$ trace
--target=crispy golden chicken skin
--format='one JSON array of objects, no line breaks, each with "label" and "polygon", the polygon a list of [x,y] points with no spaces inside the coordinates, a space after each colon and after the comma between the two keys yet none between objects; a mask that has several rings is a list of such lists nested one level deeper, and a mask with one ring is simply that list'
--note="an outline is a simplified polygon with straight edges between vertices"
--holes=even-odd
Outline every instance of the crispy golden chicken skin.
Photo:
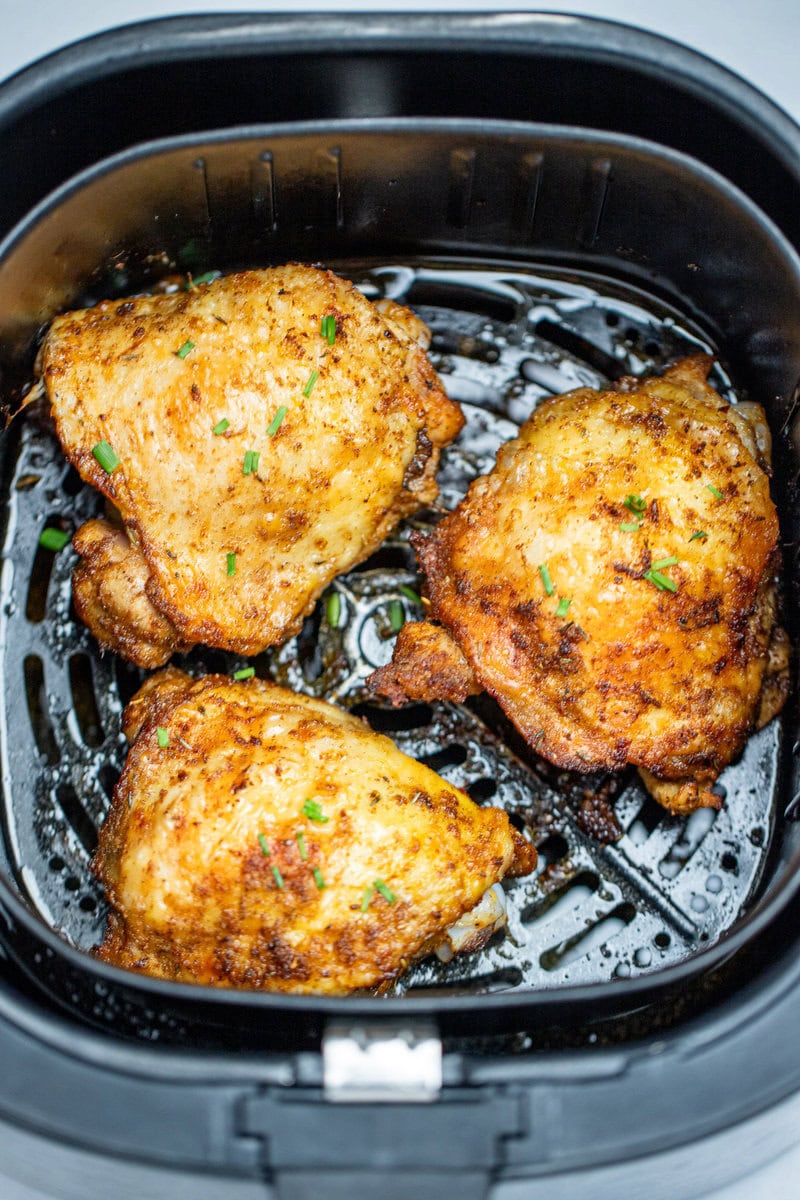
[{"label": "crispy golden chicken skin", "polygon": [[[101,642],[147,668],[166,662],[171,652],[198,642],[250,655],[293,634],[330,580],[370,554],[399,520],[434,500],[439,449],[455,437],[464,422],[459,407],[446,397],[424,351],[429,332],[419,319],[397,304],[372,305],[354,286],[326,270],[290,265],[232,275],[179,292],[110,302],[55,318],[43,347],[40,366],[60,440],[71,463],[117,507],[129,539],[125,545],[104,521],[75,543],[83,558],[75,590],[77,609]],[[114,454],[101,466],[92,450],[105,442]],[[122,577],[136,578],[135,602]]]},{"label": "crispy golden chicken skin", "polygon": [[721,770],[739,754],[749,733],[781,709],[788,687],[788,642],[776,616],[778,518],[768,490],[769,437],[762,409],[755,405],[729,406],[705,380],[712,360],[699,355],[676,365],[661,378],[629,382],[627,391],[578,390],[543,402],[512,441],[502,448],[492,473],[475,481],[464,500],[431,534],[415,540],[437,626],[406,627],[397,640],[393,663],[374,674],[371,686],[394,700],[440,696],[456,700],[481,689],[492,693],[535,750],[560,767],[586,772],[636,764],[654,795],[675,813],[720,803],[710,789]]},{"label": "crispy golden chicken skin", "polygon": [[[334,707],[255,678],[241,683],[220,675],[196,680],[170,667],[146,682],[125,711],[124,729],[133,743],[100,837],[94,868],[114,908],[99,955],[107,961],[167,979],[279,991],[340,994],[386,986],[416,959],[437,948],[476,947],[475,929],[458,927],[504,875],[528,873],[537,855],[498,808],[482,808],[355,718]],[[497,909],[489,902],[488,930],[496,926]]]}]

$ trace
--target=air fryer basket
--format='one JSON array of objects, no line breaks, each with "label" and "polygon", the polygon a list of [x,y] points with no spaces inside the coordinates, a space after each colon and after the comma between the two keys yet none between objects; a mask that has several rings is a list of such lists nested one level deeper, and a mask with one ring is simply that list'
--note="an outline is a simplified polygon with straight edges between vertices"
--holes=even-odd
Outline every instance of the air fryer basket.
[{"label": "air fryer basket", "polygon": [[[40,333],[55,311],[209,270],[296,260],[324,262],[365,289],[411,304],[433,328],[433,360],[468,417],[466,431],[442,461],[442,505],[452,505],[544,394],[658,370],[683,354],[709,349],[718,357],[713,380],[723,394],[765,404],[775,440],[775,488],[786,555],[787,622],[793,639],[797,525],[794,407],[800,370],[800,211],[795,128],[740,82],[676,47],[613,26],[531,18],[316,19],[308,27],[289,18],[172,21],[101,38],[13,81],[0,99],[0,164],[26,162],[0,203],[0,384],[13,407],[29,383]],[[70,550],[56,557],[36,544],[45,523],[71,529],[98,510],[98,498],[68,470],[47,423],[27,417],[11,422],[2,447],[5,520],[0,628],[3,796],[0,812],[0,942],[29,994],[108,1034],[193,1047],[314,1048],[330,1023],[418,1024],[448,1037],[447,1046],[488,1057],[453,1077],[497,1091],[508,1077],[521,1083],[531,1049],[627,1042],[728,1003],[774,957],[795,912],[800,850],[794,799],[798,793],[794,700],[719,780],[725,807],[677,821],[660,810],[631,775],[586,780],[557,773],[535,759],[491,703],[384,708],[364,692],[365,675],[391,653],[388,605],[399,600],[409,620],[420,614],[401,588],[419,586],[404,527],[368,562],[334,584],[342,599],[342,627],[328,628],[323,600],[296,640],[256,660],[257,672],[353,708],[484,803],[502,804],[540,846],[538,876],[509,885],[510,929],[481,953],[447,964],[421,963],[388,998],[320,999],[177,986],[118,971],[85,954],[102,932],[103,900],[87,864],[124,755],[118,719],[141,674],[111,655],[102,656],[69,607]],[[245,1138],[279,1128],[285,1155],[294,1145],[291,1113],[266,1095],[236,1127]],[[516,1137],[518,1153],[548,1157],[539,1134],[524,1141],[518,1107],[498,1105],[489,1140]],[[599,841],[582,805],[590,792],[612,805],[622,837]],[[273,1059],[271,1082],[319,1082],[318,1068],[301,1058],[296,1068]],[[198,648],[187,660],[193,671],[236,668],[236,658]],[[454,1092],[450,1119],[476,1139],[481,1116]],[[405,1116],[432,1156],[441,1149],[440,1122]],[[632,1120],[652,1081],[645,1068],[627,1098]],[[336,1161],[338,1125],[319,1153]],[[564,1163],[579,1153],[565,1132]]]},{"label": "air fryer basket", "polygon": [[[0,304],[8,314],[6,340],[28,370],[38,328],[63,306],[135,291],[181,272],[298,257],[335,264],[369,293],[412,303],[434,328],[434,360],[469,416],[465,432],[443,458],[441,503],[452,506],[543,394],[660,368],[679,355],[706,348],[719,352],[719,389],[774,404],[800,360],[800,335],[787,319],[800,293],[800,265],[785,240],[738,191],[693,161],[638,139],[560,127],[439,120],[288,126],[200,135],[136,148],[71,180],[11,236],[0,272]],[[562,1014],[576,985],[591,986],[594,1009],[631,1007],[631,983],[670,986],[669,966],[706,970],[743,926],[770,856],[788,848],[792,826],[777,821],[782,744],[779,721],[757,735],[719,783],[727,803],[682,821],[667,817],[634,779],[572,778],[544,770],[491,706],[410,706],[397,714],[370,701],[363,680],[392,653],[388,609],[394,600],[416,615],[400,588],[416,582],[406,527],[369,562],[335,584],[343,602],[339,629],[328,628],[323,599],[300,636],[257,663],[260,672],[353,707],[484,802],[502,803],[539,844],[544,869],[509,888],[510,932],[481,954],[413,969],[397,989],[412,1001],[518,993],[535,1007],[555,996]],[[110,655],[103,657],[71,611],[69,579],[74,557],[37,547],[40,529],[56,520],[71,529],[99,509],[99,498],[68,471],[52,431],[24,418],[14,429],[19,450],[10,472],[3,666],[7,757],[5,824],[11,871],[33,910],[77,948],[88,951],[100,938],[106,906],[87,865],[124,753],[119,730],[121,706],[142,676]],[[9,939],[28,969],[62,999],[76,990],[63,985],[68,946],[50,937],[32,958],[36,924],[26,919],[27,942]],[[116,972],[84,958],[77,1001],[83,1012],[119,1027]],[[577,806],[590,793],[613,801],[622,837],[611,845],[597,840]],[[170,1006],[169,989],[142,978],[124,988],[140,993],[142,1009]],[[196,650],[187,664],[195,670],[236,669],[234,657]],[[275,997],[224,993],[214,1001],[221,1008],[286,1004]],[[793,886],[787,871],[777,870],[766,880],[765,897]],[[101,978],[109,988],[99,1004],[94,989]]]}]

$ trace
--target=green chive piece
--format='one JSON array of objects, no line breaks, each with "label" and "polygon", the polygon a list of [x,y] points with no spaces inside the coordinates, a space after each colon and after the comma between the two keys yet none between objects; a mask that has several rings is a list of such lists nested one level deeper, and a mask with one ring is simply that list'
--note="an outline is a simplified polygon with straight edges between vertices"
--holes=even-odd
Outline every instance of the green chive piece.
[{"label": "green chive piece", "polygon": [[550,576],[548,568],[546,564],[541,564],[538,568],[543,584],[547,596],[554,594],[555,589]]},{"label": "green chive piece", "polygon": [[360,907],[360,912],[366,912],[368,908],[372,898],[374,890],[372,886],[368,886],[364,893]]},{"label": "green chive piece", "polygon": [[185,359],[191,351],[195,348],[195,343],[188,339],[175,353],[179,359]]},{"label": "green chive piece", "polygon": [[328,823],[329,817],[323,814],[320,804],[310,798],[306,798],[300,812],[310,820],[319,823]]},{"label": "green chive piece", "polygon": [[619,527],[622,532],[636,532],[640,530],[641,526],[641,522],[631,522],[629,523],[620,523]]},{"label": "green chive piece", "polygon": [[260,456],[260,452],[251,450],[245,452],[243,462],[242,473],[246,476],[257,472]]},{"label": "green chive piece", "polygon": [[635,494],[628,494],[623,501],[623,505],[631,511],[637,514],[645,512],[648,503],[639,495]]},{"label": "green chive piece", "polygon": [[159,748],[167,748],[170,742],[168,730],[162,727],[157,727],[156,734],[157,732],[157,740]]},{"label": "green chive piece", "polygon": [[227,418],[223,418],[212,428],[212,433],[217,436],[223,434],[229,427],[230,423]]},{"label": "green chive piece", "polygon": [[63,549],[71,541],[71,534],[57,528],[49,527],[43,530],[39,538],[39,545],[46,549],[57,552]]},{"label": "green chive piece", "polygon": [[327,622],[330,628],[338,628],[341,616],[342,605],[341,602],[341,597],[338,591],[332,591],[327,599],[326,606],[326,614]]},{"label": "green chive piece", "polygon": [[296,837],[298,844],[300,855],[302,861],[307,861],[308,855],[304,837],[302,831],[297,831]]},{"label": "green chive piece", "polygon": [[211,282],[220,277],[222,271],[216,270],[212,270],[188,280],[186,286],[186,290],[190,290],[194,287]]},{"label": "green chive piece", "polygon": [[322,337],[326,339],[329,345],[334,345],[336,337],[336,320],[333,315],[329,315],[322,318],[320,332]]},{"label": "green chive piece", "polygon": [[320,869],[316,866],[312,872],[316,885],[319,890],[325,889],[326,885]]},{"label": "green chive piece", "polygon": [[556,617],[561,618],[565,617],[571,604],[571,599],[560,597],[556,612]]},{"label": "green chive piece", "polygon": [[396,901],[396,896],[386,884],[380,879],[375,879],[373,885],[376,891],[390,904],[394,904]]},{"label": "green chive piece", "polygon": [[275,864],[271,868],[277,887],[282,890],[284,887],[284,879],[279,869]]},{"label": "green chive piece", "polygon": [[712,484],[705,484],[706,487],[716,499],[722,500],[723,496],[722,492]]},{"label": "green chive piece", "polygon": [[110,474],[114,472],[120,464],[120,461],[111,445],[106,441],[101,441],[94,446],[92,450],[93,455],[103,470]]},{"label": "green chive piece", "polygon": [[697,540],[704,540],[708,538],[707,532],[700,530],[693,533],[688,541],[691,542]]},{"label": "green chive piece", "polygon": [[271,437],[275,435],[280,427],[288,411],[286,406],[281,405],[277,410],[275,415],[267,430],[267,434]]},{"label": "green chive piece", "polygon": [[254,676],[255,674],[255,668],[251,666],[252,667],[241,668],[233,673],[233,679],[237,681],[245,680]]},{"label": "green chive piece", "polygon": [[662,574],[658,569],[652,569],[644,574],[643,578],[654,585],[661,591],[669,591],[673,593],[678,592],[678,585],[667,576]]},{"label": "green chive piece", "polygon": [[679,564],[679,558],[676,556],[671,556],[669,557],[652,563],[652,568],[658,570]]},{"label": "green chive piece", "polygon": [[391,600],[389,607],[389,617],[392,630],[397,634],[405,623],[405,617],[402,605],[398,600]]},{"label": "green chive piece", "polygon": [[230,551],[227,555],[227,576],[230,577],[236,575],[236,554]]},{"label": "green chive piece", "polygon": [[303,389],[303,394],[305,397],[309,397],[319,377],[319,371],[315,369],[311,373],[307,382]]},{"label": "green chive piece", "polygon": [[258,840],[260,844],[263,855],[268,858],[270,857],[270,852],[266,837],[262,832],[258,836]]},{"label": "green chive piece", "polygon": [[412,603],[421,606],[422,602],[420,595],[412,588],[406,585],[400,585],[399,590],[402,595]]}]

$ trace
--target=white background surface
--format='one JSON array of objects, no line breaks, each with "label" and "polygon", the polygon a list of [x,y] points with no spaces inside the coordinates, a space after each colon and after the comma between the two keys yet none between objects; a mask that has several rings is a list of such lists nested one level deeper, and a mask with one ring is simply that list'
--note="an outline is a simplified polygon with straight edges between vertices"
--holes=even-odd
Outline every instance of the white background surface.
[{"label": "white background surface", "polygon": [[[800,0],[543,0],[539,6],[547,11],[572,12],[624,21],[670,37],[694,47],[741,74],[773,98],[800,123]],[[221,0],[87,0],[0,0],[0,80],[33,60],[72,41],[130,21],[183,13],[256,11],[385,11],[402,9],[424,11],[525,11],[536,7],[535,3],[471,3],[465,0],[455,4],[432,3],[380,4],[338,3],[333,0],[272,5],[250,0],[228,3]],[[798,1148],[741,1182],[718,1191],[706,1200],[800,1200],[800,1131],[798,1127]],[[0,1179],[0,1200],[44,1200],[38,1195]],[[759,1160],[758,1147],[753,1146],[753,1158]],[[2,1173],[2,1149],[0,1145],[0,1169]]]}]

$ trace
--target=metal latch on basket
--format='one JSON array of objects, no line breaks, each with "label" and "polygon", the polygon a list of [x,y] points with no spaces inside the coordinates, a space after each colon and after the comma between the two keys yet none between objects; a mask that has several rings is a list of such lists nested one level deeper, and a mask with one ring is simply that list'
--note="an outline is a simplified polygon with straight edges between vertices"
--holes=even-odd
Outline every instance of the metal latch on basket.
[{"label": "metal latch on basket", "polygon": [[332,1025],[326,1030],[322,1044],[324,1094],[328,1101],[343,1103],[372,1102],[432,1102],[438,1098],[442,1088],[442,1042],[433,1026],[395,1027],[380,1025],[352,1027]]}]

